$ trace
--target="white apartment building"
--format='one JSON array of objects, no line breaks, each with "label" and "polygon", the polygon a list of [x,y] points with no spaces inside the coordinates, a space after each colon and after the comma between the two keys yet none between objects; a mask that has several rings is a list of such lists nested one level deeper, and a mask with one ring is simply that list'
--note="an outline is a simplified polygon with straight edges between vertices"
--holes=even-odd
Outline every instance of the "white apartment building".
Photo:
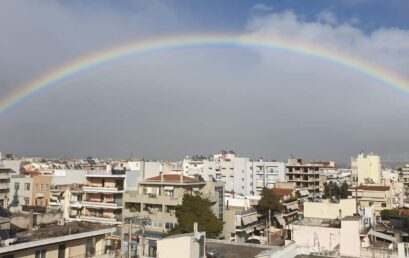
[{"label": "white apartment building", "polygon": [[8,201],[10,197],[9,195],[9,191],[10,185],[9,187],[10,179],[10,174],[14,172],[10,169],[6,168],[0,168],[0,207],[7,207]]},{"label": "white apartment building", "polygon": [[362,152],[356,157],[351,157],[351,165],[353,182],[358,184],[381,184],[381,169],[380,156],[372,153],[365,156]]},{"label": "white apartment building", "polygon": [[191,176],[200,175],[205,181],[218,180],[225,181],[225,191],[231,193],[241,195],[258,195],[263,187],[273,188],[278,181],[285,181],[285,162],[268,161],[264,161],[261,159],[254,161],[247,157],[238,157],[232,152],[222,152],[224,153],[214,155],[212,158],[200,157],[188,157],[183,160],[183,171],[185,176]]}]

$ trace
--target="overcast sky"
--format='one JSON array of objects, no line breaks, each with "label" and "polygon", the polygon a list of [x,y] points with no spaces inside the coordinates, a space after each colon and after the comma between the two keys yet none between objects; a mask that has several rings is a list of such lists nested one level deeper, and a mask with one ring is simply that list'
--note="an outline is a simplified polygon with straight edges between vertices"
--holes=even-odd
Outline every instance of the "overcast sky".
[{"label": "overcast sky", "polygon": [[[235,150],[239,155],[281,160],[292,154],[307,160],[328,159],[348,164],[350,156],[362,151],[380,153],[385,160],[409,160],[409,94],[397,91],[356,71],[318,59],[291,53],[263,49],[213,46],[153,52],[142,56],[129,57],[104,64],[71,77],[37,94],[0,116],[0,150],[28,156],[67,157],[83,157],[88,156],[122,158],[133,156],[154,159],[180,159],[189,154],[210,154],[225,150]],[[314,5],[305,5],[307,1],[274,1],[270,4],[246,1],[148,1],[20,1],[0,1],[0,96],[5,96],[21,85],[66,63],[91,53],[135,41],[175,35],[210,33],[234,33],[243,38],[256,37],[285,37],[356,56],[390,70],[409,79],[409,4],[405,1],[335,1],[314,1]]]}]

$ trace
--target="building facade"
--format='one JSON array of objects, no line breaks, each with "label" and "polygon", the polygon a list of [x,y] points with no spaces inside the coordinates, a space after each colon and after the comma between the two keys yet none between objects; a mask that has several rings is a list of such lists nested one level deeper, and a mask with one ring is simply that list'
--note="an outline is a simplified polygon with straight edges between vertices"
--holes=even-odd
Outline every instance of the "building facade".
[{"label": "building facade", "polygon": [[365,156],[362,152],[356,157],[351,157],[351,165],[353,182],[358,184],[381,184],[381,167],[380,156],[372,153]]},{"label": "building facade", "polygon": [[286,178],[287,182],[294,183],[294,190],[299,191],[308,192],[310,198],[314,198],[320,195],[323,189],[323,183],[322,176],[320,176],[320,165],[314,164],[305,163],[300,159],[289,159],[286,165]]}]

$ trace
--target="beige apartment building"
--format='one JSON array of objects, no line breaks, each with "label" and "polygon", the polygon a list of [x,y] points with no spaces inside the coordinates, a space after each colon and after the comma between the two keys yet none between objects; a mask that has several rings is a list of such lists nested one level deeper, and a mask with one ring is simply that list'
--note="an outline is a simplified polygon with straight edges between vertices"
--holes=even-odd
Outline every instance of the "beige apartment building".
[{"label": "beige apartment building", "polygon": [[83,187],[84,195],[81,205],[84,209],[80,216],[81,220],[85,221],[106,223],[115,224],[120,224],[122,220],[122,198],[125,180],[125,172],[121,173],[112,173],[111,171],[103,170],[91,170],[86,172],[86,186]]},{"label": "beige apartment building", "polygon": [[369,206],[373,207],[376,216],[380,216],[380,212],[384,209],[390,209],[398,207],[398,203],[394,201],[394,196],[392,190],[390,186],[368,185],[362,185],[355,187],[348,190],[352,193],[352,198],[357,198],[359,204],[365,207],[369,207]]},{"label": "beige apartment building", "polygon": [[289,159],[286,165],[286,178],[287,182],[294,183],[294,190],[299,191],[308,192],[309,197],[313,198],[320,195],[320,192],[322,192],[323,186],[323,181],[321,176],[320,178],[320,164],[315,164],[303,163],[302,159]]},{"label": "beige apartment building", "polygon": [[[136,218],[145,219],[146,223],[143,227],[145,234],[149,233],[152,236],[151,241],[155,241],[160,238],[169,230],[176,226],[178,222],[175,214],[176,206],[182,204],[184,194],[197,195],[210,200],[214,205],[212,206],[213,212],[221,221],[224,217],[224,205],[223,201],[224,195],[224,182],[219,181],[211,182],[205,182],[192,177],[184,176],[182,174],[161,174],[160,176],[152,177],[138,183],[138,187],[137,191],[124,192],[124,203],[125,207],[123,211],[124,224],[122,238],[123,236],[124,250],[127,250],[129,235],[130,230],[132,233],[132,237],[142,237],[141,229],[141,225],[134,224],[131,231],[130,226],[126,222],[127,218]],[[156,246],[149,246],[146,250],[146,254],[152,255],[155,252]]]},{"label": "beige apartment building", "polygon": [[360,184],[377,184],[381,183],[381,167],[380,156],[372,153],[365,156],[362,152],[356,157],[351,158],[351,165],[353,182]]},{"label": "beige apartment building", "polygon": [[[45,238],[41,238],[30,240],[26,242],[7,246],[0,248],[0,257],[9,258],[62,258],[97,257],[108,257],[106,256],[102,256],[111,250],[116,247],[107,246],[107,240],[116,230],[116,228],[107,228],[103,229],[97,229],[85,232],[63,235],[58,237],[54,237],[50,234]],[[64,230],[62,226],[60,230]]]},{"label": "beige apartment building", "polygon": [[51,197],[51,191],[50,193],[51,186],[52,176],[48,175],[38,175],[32,177],[33,186],[32,189],[32,205],[37,206],[44,207],[48,207]]}]

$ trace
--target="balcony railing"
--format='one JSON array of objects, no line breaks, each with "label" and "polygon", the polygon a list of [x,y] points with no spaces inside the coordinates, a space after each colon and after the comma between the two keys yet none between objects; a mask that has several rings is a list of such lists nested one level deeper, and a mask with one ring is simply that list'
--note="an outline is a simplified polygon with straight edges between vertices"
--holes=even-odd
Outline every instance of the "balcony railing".
[{"label": "balcony railing", "polygon": [[22,205],[22,211],[28,212],[32,212],[30,211],[33,210],[33,212],[38,213],[45,213],[46,211],[46,207],[38,206]]},{"label": "balcony railing", "polygon": [[122,192],[122,187],[112,187],[94,186],[84,186],[83,188],[84,192],[99,193],[103,192],[104,193],[118,193]]},{"label": "balcony railing", "polygon": [[85,215],[80,217],[81,220],[93,222],[109,223],[118,224],[122,222],[122,216],[118,214],[119,215],[110,215],[92,214],[88,214],[90,215]]},{"label": "balcony railing", "polygon": [[86,207],[107,208],[118,209],[122,208],[122,202],[113,202],[99,201],[93,200],[95,201],[89,200],[82,202],[82,206]]}]

